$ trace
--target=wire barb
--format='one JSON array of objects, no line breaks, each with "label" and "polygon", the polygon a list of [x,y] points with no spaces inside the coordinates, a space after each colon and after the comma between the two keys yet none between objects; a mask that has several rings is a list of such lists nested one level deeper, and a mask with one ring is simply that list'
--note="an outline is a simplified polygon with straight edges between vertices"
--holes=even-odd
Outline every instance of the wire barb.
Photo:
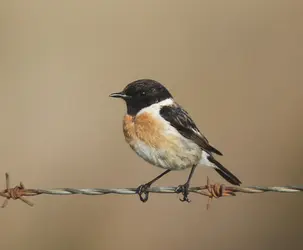
[{"label": "wire barb", "polygon": [[8,205],[9,198],[10,199],[16,200],[19,199],[30,206],[33,206],[34,204],[23,197],[25,194],[26,190],[22,182],[20,182],[19,186],[13,187],[15,188],[10,188],[10,178],[8,173],[5,174],[6,184],[6,189],[1,192],[0,191],[0,196],[4,197],[6,198],[3,203],[1,207],[4,208]]},{"label": "wire barb", "polygon": [[[21,181],[18,186],[10,189],[10,179],[8,173],[5,174],[6,182],[6,188],[0,192],[0,196],[6,198],[1,207],[6,207],[10,199],[15,200],[19,199],[30,206],[34,204],[23,197],[27,196],[48,195],[104,195],[109,194],[132,195],[137,195],[137,188],[66,188],[44,189],[26,189]],[[303,186],[282,186],[266,187],[254,186],[248,187],[230,186],[226,186],[223,184],[211,184],[209,178],[207,178],[207,184],[203,186],[191,187],[187,191],[208,197],[207,209],[209,209],[211,201],[215,198],[217,199],[221,197],[235,196],[238,192],[250,194],[253,194],[269,192],[292,193],[303,192]],[[167,194],[178,193],[177,187],[148,187],[145,192],[152,193]]]},{"label": "wire barb", "polygon": [[194,192],[208,197],[208,202],[206,207],[208,211],[209,207],[210,209],[210,204],[213,199],[213,198],[217,198],[231,196],[236,196],[235,192],[226,188],[227,187],[223,184],[220,184],[216,183],[211,185],[209,177],[207,177],[207,183],[203,188],[202,186],[200,191],[194,191]]}]

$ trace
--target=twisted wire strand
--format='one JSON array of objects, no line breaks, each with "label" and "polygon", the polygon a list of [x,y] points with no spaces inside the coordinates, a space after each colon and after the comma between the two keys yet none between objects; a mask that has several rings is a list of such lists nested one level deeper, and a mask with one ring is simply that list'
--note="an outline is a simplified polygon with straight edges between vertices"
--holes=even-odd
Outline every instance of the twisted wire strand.
[{"label": "twisted wire strand", "polygon": [[[84,195],[104,195],[109,194],[132,195],[137,194],[136,192],[137,188],[56,188],[54,189],[26,189],[29,193],[24,195],[27,196],[38,195],[42,194],[53,195],[73,195],[77,194]],[[247,193],[251,194],[256,193],[273,192],[290,193],[303,192],[303,187],[293,186],[283,186],[263,187],[259,186],[241,187],[226,186],[225,189],[233,192]],[[150,187],[147,191],[151,193],[161,193],[165,194],[177,193],[176,191],[177,187]],[[189,188],[189,192],[196,193],[200,193],[198,192],[206,189],[206,187],[193,187]]]},{"label": "twisted wire strand", "polygon": [[[19,185],[12,188],[9,187],[10,182],[8,174],[6,172],[6,188],[0,192],[0,196],[6,198],[2,206],[3,207],[7,206],[8,200],[11,199],[15,200],[19,199],[31,206],[34,204],[23,197],[27,196],[48,195],[104,195],[108,194],[131,195],[137,195],[137,188],[65,188],[43,189],[26,189],[22,183]],[[273,186],[269,187],[255,186],[246,187],[232,186],[226,186],[223,184],[211,184],[207,177],[207,184],[203,186],[191,187],[189,188],[189,192],[198,194],[203,195],[209,197],[209,201],[213,198],[217,198],[227,196],[234,196],[238,193],[257,194],[268,192],[289,193],[295,193],[303,191],[303,186]],[[171,194],[173,193],[178,194],[177,187],[151,187],[146,191],[150,193],[167,194]]]}]

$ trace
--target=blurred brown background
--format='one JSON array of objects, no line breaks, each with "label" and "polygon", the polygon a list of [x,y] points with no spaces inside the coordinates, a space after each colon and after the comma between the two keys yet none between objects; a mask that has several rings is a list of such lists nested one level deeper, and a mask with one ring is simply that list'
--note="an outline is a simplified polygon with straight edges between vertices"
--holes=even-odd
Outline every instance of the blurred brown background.
[{"label": "blurred brown background", "polygon": [[[4,172],[9,171],[14,185],[21,179],[29,187],[37,188],[72,187],[136,187],[163,171],[149,165],[135,155],[124,142],[121,126],[125,107],[123,102],[108,98],[109,93],[121,90],[127,83],[139,78],[153,78],[165,84],[181,104],[186,107],[208,139],[226,155],[219,159],[242,180],[245,185],[303,185],[302,165],[303,45],[303,1],[250,1],[246,0],[196,1],[14,1],[0,1],[0,115],[0,172],[4,188]],[[191,194],[192,204],[180,203],[177,195],[151,195],[149,202],[143,205],[136,196],[72,197],[41,196],[32,199],[36,205],[33,209],[20,202],[11,202],[7,208],[0,211],[1,250],[19,249],[24,250],[79,249],[208,249],[232,250],[267,249],[302,249],[302,216],[303,194],[274,194],[240,195],[215,201],[209,211],[204,210],[208,199]],[[192,184],[203,185],[208,175],[215,182],[225,182],[213,170],[198,168]],[[172,173],[159,181],[157,185],[177,185],[184,182],[189,171]]]}]

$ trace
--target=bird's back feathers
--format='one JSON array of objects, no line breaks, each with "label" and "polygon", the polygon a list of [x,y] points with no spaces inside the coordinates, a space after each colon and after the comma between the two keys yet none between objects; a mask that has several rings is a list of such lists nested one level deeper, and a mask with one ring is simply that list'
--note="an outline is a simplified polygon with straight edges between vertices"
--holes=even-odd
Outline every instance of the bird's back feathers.
[{"label": "bird's back feathers", "polygon": [[160,115],[167,121],[182,135],[186,138],[191,140],[201,147],[201,149],[209,153],[209,154],[214,153],[219,155],[223,155],[221,152],[209,144],[209,142],[205,136],[201,133],[189,115],[180,105],[174,104],[175,105],[163,106],[160,111]]}]

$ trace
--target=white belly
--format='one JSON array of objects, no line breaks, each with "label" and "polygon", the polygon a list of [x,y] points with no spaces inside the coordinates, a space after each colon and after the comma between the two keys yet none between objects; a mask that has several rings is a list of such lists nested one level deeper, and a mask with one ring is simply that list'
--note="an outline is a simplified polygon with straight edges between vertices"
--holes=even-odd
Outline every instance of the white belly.
[{"label": "white belly", "polygon": [[154,148],[139,140],[132,146],[133,149],[137,154],[148,162],[154,165],[165,169],[176,170],[180,170],[188,168],[198,164],[200,162],[202,151],[200,147],[185,138],[180,138],[179,143],[173,143],[168,147],[162,149],[158,149]]}]

